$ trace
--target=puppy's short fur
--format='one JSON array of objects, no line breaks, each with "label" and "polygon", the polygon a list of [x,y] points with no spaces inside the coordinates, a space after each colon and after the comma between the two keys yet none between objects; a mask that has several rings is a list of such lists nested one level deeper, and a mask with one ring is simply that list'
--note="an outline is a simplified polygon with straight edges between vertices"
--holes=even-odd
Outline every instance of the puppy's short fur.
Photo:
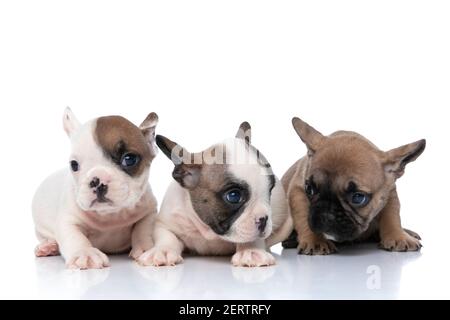
[{"label": "puppy's short fur", "polygon": [[415,251],[421,249],[420,238],[416,233],[403,229],[400,219],[400,204],[396,189],[396,180],[402,176],[407,164],[417,159],[425,149],[426,141],[422,140],[385,152],[380,150],[364,137],[354,132],[340,131],[326,137],[299,118],[293,118],[294,129],[308,148],[308,154],[293,165],[281,179],[287,193],[298,241],[291,238],[283,243],[286,248],[298,244],[298,253],[309,254],[329,254],[336,250],[334,242],[342,242],[367,239],[376,235],[380,240],[380,248],[391,251]]},{"label": "puppy's short fur", "polygon": [[63,116],[64,128],[71,141],[72,150],[68,167],[52,175],[46,179],[36,192],[33,202],[33,214],[37,236],[40,242],[34,253],[39,257],[62,254],[69,268],[83,269],[108,267],[109,263],[105,253],[122,253],[132,248],[131,256],[138,260],[143,253],[152,247],[151,231],[154,217],[157,210],[157,203],[148,182],[150,166],[157,150],[155,143],[155,129],[158,119],[156,113],[150,113],[139,128],[124,118],[117,116],[111,116],[98,118],[81,125],[68,107]]},{"label": "puppy's short fur", "polygon": [[155,247],[146,254],[145,264],[154,266],[173,265],[182,262],[182,252],[187,251],[202,255],[233,255],[232,262],[235,266],[255,267],[273,265],[276,259],[265,249],[286,238],[292,230],[292,221],[288,212],[288,205],[284,190],[280,182],[273,173],[269,163],[265,159],[250,143],[251,133],[249,124],[245,122],[241,126],[235,138],[215,145],[202,152],[192,154],[174,142],[162,136],[157,136],[156,141],[161,150],[175,163],[173,174],[174,181],[168,188],[155,225],[154,235]]}]

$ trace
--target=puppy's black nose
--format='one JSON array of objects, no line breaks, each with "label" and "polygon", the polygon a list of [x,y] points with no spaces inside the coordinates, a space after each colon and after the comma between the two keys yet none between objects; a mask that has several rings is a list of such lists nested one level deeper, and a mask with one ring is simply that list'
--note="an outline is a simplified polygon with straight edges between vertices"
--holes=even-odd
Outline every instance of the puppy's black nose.
[{"label": "puppy's black nose", "polygon": [[108,190],[108,186],[103,184],[100,184],[96,189],[94,192],[97,196],[97,197],[100,201],[105,200],[105,195],[107,194]]},{"label": "puppy's black nose", "polygon": [[101,183],[100,179],[96,177],[94,177],[90,183],[89,185],[93,190],[94,188],[93,193],[96,194],[98,202],[108,202],[106,195],[108,191],[108,185]]},{"label": "puppy's black nose", "polygon": [[94,177],[90,183],[89,186],[92,188],[96,188],[100,185],[100,181],[99,178],[95,177]]},{"label": "puppy's black nose", "polygon": [[267,216],[260,218],[257,222],[257,226],[259,231],[262,233],[263,233],[266,227],[268,219],[268,216]]}]

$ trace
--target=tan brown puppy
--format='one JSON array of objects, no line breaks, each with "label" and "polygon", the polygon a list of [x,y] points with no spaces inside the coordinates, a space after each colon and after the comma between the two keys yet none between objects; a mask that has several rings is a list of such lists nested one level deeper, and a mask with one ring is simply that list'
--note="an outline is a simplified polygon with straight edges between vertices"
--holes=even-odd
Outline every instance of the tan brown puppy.
[{"label": "tan brown puppy", "polygon": [[291,211],[298,239],[292,237],[284,243],[285,247],[298,246],[299,254],[318,255],[330,254],[336,251],[335,242],[359,241],[375,236],[380,239],[380,248],[391,251],[416,251],[421,248],[420,237],[415,233],[402,228],[400,216],[400,204],[396,189],[396,180],[404,174],[405,166],[418,158],[425,149],[426,141],[422,140],[385,152],[380,150],[364,137],[354,132],[338,131],[329,136],[325,136],[303,121],[295,117],[292,122],[297,133],[308,148],[308,155],[296,162],[286,173],[282,179],[283,186],[287,192]]}]

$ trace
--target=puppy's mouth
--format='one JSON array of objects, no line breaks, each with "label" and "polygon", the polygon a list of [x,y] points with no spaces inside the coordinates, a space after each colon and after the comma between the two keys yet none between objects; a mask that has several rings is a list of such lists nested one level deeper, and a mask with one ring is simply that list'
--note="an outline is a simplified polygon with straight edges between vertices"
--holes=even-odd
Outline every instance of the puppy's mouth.
[{"label": "puppy's mouth", "polygon": [[111,206],[114,205],[114,202],[108,198],[106,197],[100,197],[102,198],[97,198],[92,201],[90,205],[90,208],[94,207],[97,204],[107,204]]},{"label": "puppy's mouth", "polygon": [[353,241],[359,237],[365,230],[364,226],[356,221],[354,218],[343,212],[335,212],[331,213],[325,212],[319,212],[311,212],[309,216],[309,224],[312,231],[317,234],[322,234],[326,239],[338,242],[344,242]]}]

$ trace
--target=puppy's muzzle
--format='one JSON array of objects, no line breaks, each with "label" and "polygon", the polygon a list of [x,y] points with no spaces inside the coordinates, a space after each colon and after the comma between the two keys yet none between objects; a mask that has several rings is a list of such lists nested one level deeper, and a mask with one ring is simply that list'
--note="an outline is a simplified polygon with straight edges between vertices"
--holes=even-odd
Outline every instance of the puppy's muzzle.
[{"label": "puppy's muzzle", "polygon": [[95,195],[96,195],[96,199],[92,200],[91,207],[96,203],[112,203],[112,201],[106,197],[108,190],[108,185],[101,182],[101,181],[98,177],[94,177],[89,184],[89,186],[92,190]]},{"label": "puppy's muzzle", "polygon": [[333,237],[338,242],[350,241],[356,238],[360,233],[359,229],[352,218],[350,218],[351,213],[346,212],[344,209],[339,209],[332,206],[322,206],[313,206],[310,208],[309,219],[309,225],[312,231],[317,234],[326,234]]}]

